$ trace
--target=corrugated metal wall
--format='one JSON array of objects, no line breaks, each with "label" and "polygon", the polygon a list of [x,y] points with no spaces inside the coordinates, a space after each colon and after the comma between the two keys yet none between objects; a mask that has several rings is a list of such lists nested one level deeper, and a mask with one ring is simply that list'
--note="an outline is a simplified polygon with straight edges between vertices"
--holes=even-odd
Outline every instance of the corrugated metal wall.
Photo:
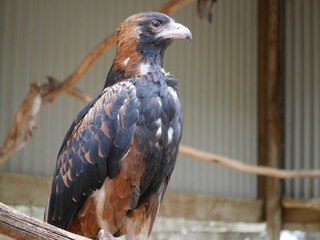
[{"label": "corrugated metal wall", "polygon": [[[178,21],[189,27],[193,33],[193,41],[191,45],[186,41],[176,42],[168,49],[165,60],[165,68],[181,80],[181,94],[184,110],[184,128],[183,143],[202,149],[236,158],[256,165],[257,148],[257,0],[230,0],[217,2],[214,7],[212,24],[197,18],[196,13],[196,3],[192,4],[172,16]],[[0,54],[0,102],[0,139],[2,143],[18,106],[28,90],[30,82],[35,81],[45,82],[45,75],[51,75],[61,80],[70,74],[89,51],[106,36],[112,33],[119,22],[133,13],[157,8],[167,1],[161,0],[154,1],[142,0],[129,1],[125,0],[110,1],[62,0],[2,0],[0,4]],[[21,151],[15,154],[6,165],[5,170],[40,175],[51,175],[58,150],[64,136],[72,120],[83,104],[69,96],[64,96],[41,110],[38,120],[38,128],[31,142]],[[200,161],[180,156],[170,185],[171,189],[175,190],[235,197],[256,198],[257,186],[256,176],[242,173]],[[93,95],[100,91],[114,55],[114,50],[109,52],[83,77],[78,87]]]},{"label": "corrugated metal wall", "polygon": [[[167,59],[168,67],[172,64],[176,76],[182,77],[181,92],[184,110],[184,128],[183,143],[201,149],[226,155],[249,163],[256,164],[257,150],[257,40],[257,1],[218,1],[214,7],[213,16],[213,23],[209,24],[203,21],[199,21],[195,15],[195,5],[177,14],[177,19],[183,19],[184,23],[192,28],[194,38],[190,51],[188,46],[186,47],[176,42],[174,47],[181,55],[181,61],[188,59],[187,63],[195,67],[183,67],[178,69],[174,64],[176,56],[170,54]],[[187,158],[179,162],[171,186],[176,190],[188,191],[189,188],[198,193],[208,192],[216,195],[256,198],[256,176],[242,173],[196,160]]]},{"label": "corrugated metal wall", "polygon": [[[285,167],[291,169],[320,169],[320,13],[320,1],[316,0],[301,1],[286,0],[286,30],[285,34],[286,54],[285,60],[286,106],[286,124]],[[285,194],[297,198],[320,198],[320,179],[305,179],[303,180],[285,180]]]}]

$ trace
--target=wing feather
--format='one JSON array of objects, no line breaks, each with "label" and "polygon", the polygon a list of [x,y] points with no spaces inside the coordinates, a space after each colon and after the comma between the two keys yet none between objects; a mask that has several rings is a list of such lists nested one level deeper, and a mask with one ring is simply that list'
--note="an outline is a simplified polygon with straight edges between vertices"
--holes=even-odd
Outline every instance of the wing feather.
[{"label": "wing feather", "polygon": [[[53,175],[52,190],[48,207],[47,221],[52,224],[64,229],[68,227],[74,217],[84,204],[90,193],[101,187],[106,177],[114,178],[119,171],[119,161],[128,151],[132,142],[136,124],[139,116],[138,109],[139,104],[135,92],[135,86],[129,82],[121,82],[106,89],[80,112],[73,122],[67,134],[59,151],[56,165],[56,169]],[[120,124],[120,118],[124,123]]]}]

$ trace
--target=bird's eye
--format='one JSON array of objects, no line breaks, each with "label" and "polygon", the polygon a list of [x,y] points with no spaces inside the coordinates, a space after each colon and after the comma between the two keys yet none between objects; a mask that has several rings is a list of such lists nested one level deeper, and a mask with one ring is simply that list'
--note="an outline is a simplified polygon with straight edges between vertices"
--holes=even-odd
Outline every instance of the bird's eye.
[{"label": "bird's eye", "polygon": [[151,27],[156,29],[160,27],[161,25],[160,21],[156,20],[152,20],[154,21],[151,21],[150,25]]}]

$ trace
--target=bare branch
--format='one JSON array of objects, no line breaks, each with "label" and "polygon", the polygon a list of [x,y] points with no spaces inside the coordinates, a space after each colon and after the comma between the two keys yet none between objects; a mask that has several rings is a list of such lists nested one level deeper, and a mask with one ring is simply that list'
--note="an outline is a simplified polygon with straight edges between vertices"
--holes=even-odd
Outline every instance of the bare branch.
[{"label": "bare branch", "polygon": [[74,87],[75,85],[80,79],[89,69],[105,52],[111,48],[111,46],[115,44],[115,35],[113,34],[104,40],[88,55],[76,69],[69,77],[56,87],[52,87],[48,92],[43,94],[42,97],[42,105],[46,105],[47,103],[52,101],[68,90]]},{"label": "bare branch", "polygon": [[160,12],[169,15],[177,11],[193,2],[197,1],[195,0],[171,0],[164,4],[164,5],[155,11]]},{"label": "bare branch", "polygon": [[219,155],[210,153],[203,151],[187,146],[181,144],[179,151],[180,153],[190,157],[199,159],[224,166],[225,167],[232,168],[244,172],[270,177],[287,179],[300,178],[320,178],[320,169],[312,170],[284,170],[270,167],[250,165],[237,160],[232,159]]},{"label": "bare branch", "polygon": [[21,213],[9,207],[4,204],[0,203],[0,233],[15,239],[20,240],[24,239],[33,240],[89,240],[89,239],[66,231],[44,222]]},{"label": "bare branch", "polygon": [[9,158],[13,153],[19,150],[24,147],[25,143],[31,138],[36,125],[35,123],[36,117],[41,106],[41,96],[39,84],[33,83],[26,97],[25,97],[18,110],[10,130],[3,144],[0,149],[0,168],[4,164],[5,160]]}]

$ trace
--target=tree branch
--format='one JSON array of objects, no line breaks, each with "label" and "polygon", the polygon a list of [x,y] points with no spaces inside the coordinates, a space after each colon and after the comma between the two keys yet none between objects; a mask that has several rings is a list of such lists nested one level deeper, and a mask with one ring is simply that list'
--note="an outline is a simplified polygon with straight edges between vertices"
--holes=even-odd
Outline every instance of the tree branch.
[{"label": "tree branch", "polygon": [[21,213],[9,207],[4,204],[0,203],[0,233],[15,239],[20,240],[26,240],[24,239],[33,240],[89,240],[89,239],[66,231],[49,224]]},{"label": "tree branch", "polygon": [[179,152],[184,155],[194,158],[200,159],[206,161],[224,166],[225,167],[232,168],[244,172],[270,177],[287,179],[300,178],[320,178],[320,169],[312,170],[286,170],[269,167],[261,166],[257,166],[244,163],[240,161],[229,158],[219,155],[210,153],[203,151],[187,146],[181,144],[180,147]]},{"label": "tree branch", "polygon": [[0,149],[0,168],[4,164],[5,160],[9,158],[13,153],[23,148],[27,141],[29,141],[36,127],[35,120],[36,122],[36,116],[41,106],[41,99],[40,86],[36,83],[32,83],[29,91],[27,95],[22,102],[15,116],[13,123],[9,132],[3,144]]},{"label": "tree branch", "polygon": [[160,12],[169,15],[183,8],[191,3],[197,1],[195,0],[171,0],[166,3],[155,11]]},{"label": "tree branch", "polygon": [[75,86],[75,85],[80,79],[89,69],[105,52],[111,48],[111,46],[115,44],[115,35],[113,34],[104,40],[87,56],[71,75],[60,84],[58,85],[53,84],[48,90],[48,91],[43,93],[42,96],[42,106],[46,105],[47,103],[51,102],[64,93]]}]

